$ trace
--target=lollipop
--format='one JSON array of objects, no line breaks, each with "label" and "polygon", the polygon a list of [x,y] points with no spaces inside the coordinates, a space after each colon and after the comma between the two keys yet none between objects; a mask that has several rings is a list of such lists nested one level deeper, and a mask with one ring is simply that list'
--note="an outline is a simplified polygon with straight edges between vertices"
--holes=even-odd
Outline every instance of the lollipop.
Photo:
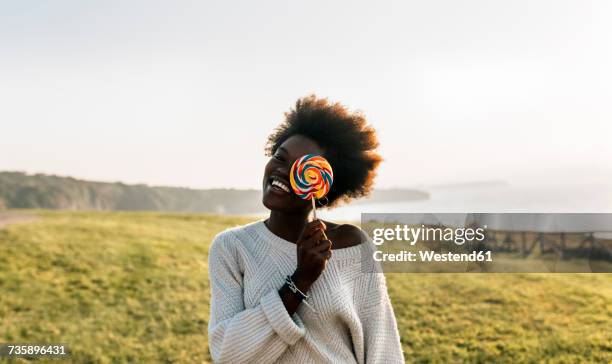
[{"label": "lollipop", "polygon": [[315,199],[322,199],[329,191],[333,182],[333,172],[330,164],[326,159],[319,155],[311,154],[307,154],[296,160],[291,167],[290,176],[290,183],[293,190],[300,198],[312,201],[314,216],[316,220],[316,214]]}]

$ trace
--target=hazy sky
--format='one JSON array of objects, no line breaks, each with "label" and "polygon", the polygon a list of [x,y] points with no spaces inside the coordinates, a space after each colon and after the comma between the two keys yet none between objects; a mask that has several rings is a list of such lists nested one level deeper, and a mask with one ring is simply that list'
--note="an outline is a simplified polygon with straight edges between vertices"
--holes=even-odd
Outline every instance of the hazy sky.
[{"label": "hazy sky", "polygon": [[116,1],[0,1],[0,170],[52,173],[96,180],[196,187],[259,187],[266,158],[263,154],[264,140],[299,96],[315,93],[364,111],[379,132],[384,163],[379,172],[378,187],[407,186],[499,179],[518,184],[605,182],[612,180],[612,1],[365,1]]}]

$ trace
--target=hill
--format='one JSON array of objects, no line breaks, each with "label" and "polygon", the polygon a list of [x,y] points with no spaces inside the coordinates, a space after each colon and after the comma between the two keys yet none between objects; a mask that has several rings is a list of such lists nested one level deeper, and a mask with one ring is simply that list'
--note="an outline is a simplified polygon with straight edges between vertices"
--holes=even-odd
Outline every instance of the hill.
[{"label": "hill", "polygon": [[[74,210],[129,210],[185,212],[200,212],[230,214],[252,214],[264,211],[261,201],[261,190],[216,189],[194,189],[175,187],[156,187],[144,185],[129,185],[118,182],[112,183],[86,181],[73,178],[42,174],[29,175],[22,172],[0,172],[0,208],[32,208]],[[367,202],[429,198],[426,193],[413,190],[382,190],[375,192]]]},{"label": "hill", "polygon": [[[213,236],[226,228],[251,221],[242,217],[146,212],[67,212],[31,211],[27,215],[39,215],[37,220],[12,224],[0,229],[0,342],[35,343],[67,343],[71,351],[71,363],[133,363],[208,362],[207,331],[209,316],[209,281],[207,271],[208,248]],[[612,358],[612,274],[413,274],[387,274],[387,284],[397,320],[407,362],[432,363],[458,362],[537,363],[611,362]],[[44,359],[37,362],[58,362],[53,359]]]}]

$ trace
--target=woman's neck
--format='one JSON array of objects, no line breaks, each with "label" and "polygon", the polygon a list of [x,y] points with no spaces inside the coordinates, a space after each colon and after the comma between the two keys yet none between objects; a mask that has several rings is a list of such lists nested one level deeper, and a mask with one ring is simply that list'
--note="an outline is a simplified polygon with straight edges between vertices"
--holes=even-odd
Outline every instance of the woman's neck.
[{"label": "woman's neck", "polygon": [[293,214],[275,211],[271,211],[269,217],[265,222],[269,230],[276,235],[290,242],[296,243],[305,225],[307,224],[310,211]]}]

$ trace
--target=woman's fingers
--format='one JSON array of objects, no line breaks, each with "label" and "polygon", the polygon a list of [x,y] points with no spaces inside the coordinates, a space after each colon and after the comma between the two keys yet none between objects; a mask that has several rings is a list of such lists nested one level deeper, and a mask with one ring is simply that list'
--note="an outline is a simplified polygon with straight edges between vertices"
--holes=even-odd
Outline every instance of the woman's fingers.
[{"label": "woman's fingers", "polygon": [[332,242],[328,239],[321,239],[319,242],[318,246],[316,247],[317,251],[321,252],[330,251],[332,247]]},{"label": "woman's fingers", "polygon": [[331,241],[327,239],[322,239],[324,240],[320,240],[318,245],[317,246],[313,248],[316,252],[322,259],[326,260],[330,258],[332,254],[332,248],[331,250],[332,245]]},{"label": "woman's fingers", "polygon": [[326,244],[325,240],[321,240],[318,245],[309,247],[307,249],[309,254],[315,259],[322,261],[324,261],[330,258],[332,254],[332,250],[330,245],[328,241]]},{"label": "woman's fingers", "polygon": [[320,253],[324,259],[328,260],[331,256],[332,255],[331,242],[330,240],[323,240],[318,248],[321,248],[321,252]]},{"label": "woman's fingers", "polygon": [[326,230],[326,225],[320,220],[315,220],[311,222],[310,222],[306,225],[302,234],[304,238],[308,238],[313,235],[316,231],[320,230],[322,231]]},{"label": "woman's fingers", "polygon": [[302,241],[301,245],[305,248],[314,246],[318,245],[320,240],[324,239],[324,234],[322,230],[316,230],[311,236]]},{"label": "woman's fingers", "polygon": [[332,246],[332,242],[328,239],[325,238],[323,232],[318,232],[310,238],[305,241],[302,246],[302,249],[306,250],[310,250],[317,254],[322,254],[331,251]]}]

